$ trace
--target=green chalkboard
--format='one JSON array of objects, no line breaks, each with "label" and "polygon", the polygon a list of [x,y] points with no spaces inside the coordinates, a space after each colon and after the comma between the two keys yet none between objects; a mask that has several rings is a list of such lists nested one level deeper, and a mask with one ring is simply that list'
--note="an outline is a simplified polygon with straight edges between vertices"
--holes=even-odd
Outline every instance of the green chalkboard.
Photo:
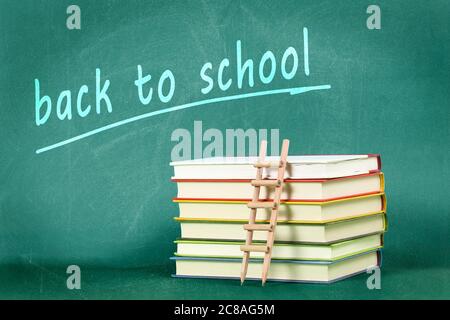
[{"label": "green chalkboard", "polygon": [[[1,294],[19,297],[81,297],[65,288],[65,268],[70,264],[99,271],[85,273],[84,297],[247,298],[297,298],[292,293],[302,289],[302,298],[450,297],[449,277],[449,213],[450,107],[449,102],[450,2],[444,1],[376,1],[381,11],[381,28],[368,29],[368,1],[76,1],[0,1],[0,180],[0,268],[5,289]],[[280,139],[290,138],[292,154],[381,153],[386,181],[390,229],[385,239],[383,291],[367,291],[364,275],[330,287],[274,285],[271,292],[252,285],[243,289],[231,282],[170,279],[174,266],[168,259],[176,248],[172,242],[179,234],[179,227],[172,219],[178,208],[170,201],[176,194],[176,185],[170,181],[173,171],[169,165],[176,142],[172,138],[177,129],[185,129],[194,135],[194,122],[201,123],[203,132],[212,128],[225,134],[226,129],[278,129]],[[67,8],[74,3],[80,8],[80,29],[69,29]],[[243,62],[253,60],[253,87],[246,73],[239,84],[238,51]],[[143,77],[151,75],[139,98],[138,65]],[[46,108],[45,95],[53,102],[48,119],[44,119]],[[113,287],[124,295],[108,294]],[[200,155],[192,146],[191,157]]]}]

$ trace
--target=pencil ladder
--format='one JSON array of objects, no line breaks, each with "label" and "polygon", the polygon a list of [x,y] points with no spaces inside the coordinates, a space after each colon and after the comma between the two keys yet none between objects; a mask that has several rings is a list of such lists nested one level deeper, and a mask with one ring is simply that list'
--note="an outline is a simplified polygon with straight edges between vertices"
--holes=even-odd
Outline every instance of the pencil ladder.
[{"label": "pencil ladder", "polygon": [[[256,179],[251,181],[251,184],[254,188],[252,201],[247,204],[250,209],[249,223],[243,226],[247,232],[245,245],[241,245],[240,249],[243,253],[243,257],[241,271],[241,285],[244,282],[247,272],[251,252],[265,252],[261,279],[263,287],[266,282],[270,266],[275,235],[275,230],[277,222],[277,217],[280,204],[280,198],[283,190],[284,178],[287,162],[287,158],[289,146],[289,140],[283,140],[280,158],[279,162],[269,162],[265,161],[267,149],[267,141],[261,141],[259,159],[253,166],[257,168]],[[264,209],[271,208],[271,214],[269,223],[260,224],[255,222],[258,208]],[[260,191],[261,187],[271,187],[275,188],[274,196],[272,201],[260,201]],[[253,231],[263,231],[267,232],[267,240],[266,244],[253,244]],[[278,172],[277,179],[263,179],[263,172],[264,168],[278,168]]]}]

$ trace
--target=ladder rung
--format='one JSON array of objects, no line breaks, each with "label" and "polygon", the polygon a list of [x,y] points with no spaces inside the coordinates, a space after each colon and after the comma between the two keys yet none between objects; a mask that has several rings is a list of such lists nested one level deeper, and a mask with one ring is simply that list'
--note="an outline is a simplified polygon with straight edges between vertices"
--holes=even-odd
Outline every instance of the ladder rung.
[{"label": "ladder rung", "polygon": [[282,161],[278,161],[280,162],[256,162],[254,165],[254,167],[259,168],[273,168],[282,167]]},{"label": "ladder rung", "polygon": [[257,252],[262,252],[266,253],[269,251],[269,247],[266,245],[241,245],[240,247],[241,251],[243,251],[250,252],[248,251]]},{"label": "ladder rung", "polygon": [[243,228],[246,230],[251,231],[272,231],[273,229],[272,225],[268,224],[244,224]]},{"label": "ladder rung", "polygon": [[247,204],[248,208],[268,208],[276,208],[276,203],[272,201],[268,201],[264,202],[250,202]]},{"label": "ladder rung", "polygon": [[252,186],[273,186],[277,187],[281,185],[281,181],[277,179],[267,179],[265,180],[252,180],[251,182]]}]

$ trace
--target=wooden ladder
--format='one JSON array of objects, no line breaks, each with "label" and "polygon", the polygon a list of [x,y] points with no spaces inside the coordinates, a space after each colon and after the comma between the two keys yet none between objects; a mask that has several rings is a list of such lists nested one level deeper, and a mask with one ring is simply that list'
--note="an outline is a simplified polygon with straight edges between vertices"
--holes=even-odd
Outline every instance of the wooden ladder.
[{"label": "wooden ladder", "polygon": [[[266,282],[271,260],[276,228],[278,211],[280,204],[280,198],[283,190],[284,178],[287,162],[287,158],[289,146],[289,140],[284,139],[282,145],[281,155],[279,161],[274,163],[265,161],[267,149],[267,141],[263,140],[260,147],[259,159],[253,166],[257,168],[256,179],[250,182],[254,188],[252,201],[247,204],[250,209],[249,223],[244,225],[244,228],[247,232],[245,245],[241,245],[240,249],[243,253],[243,257],[241,271],[241,286],[243,283],[247,273],[249,260],[250,256],[250,252],[265,252],[262,273],[262,286]],[[255,224],[257,208],[271,208],[271,214],[269,224]],[[260,201],[260,189],[262,186],[267,187],[275,187],[273,201]],[[253,245],[253,231],[268,231],[266,244],[258,245]],[[272,168],[274,167],[278,168],[278,174],[277,179],[262,179],[263,171],[264,168]]]}]

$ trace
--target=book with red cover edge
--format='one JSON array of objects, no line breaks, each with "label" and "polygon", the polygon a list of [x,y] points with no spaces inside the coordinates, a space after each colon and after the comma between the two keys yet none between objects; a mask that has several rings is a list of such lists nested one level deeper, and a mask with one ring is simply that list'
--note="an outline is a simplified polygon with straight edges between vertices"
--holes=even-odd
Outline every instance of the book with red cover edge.
[{"label": "book with red cover edge", "polygon": [[[311,179],[292,179],[288,178],[284,180],[285,183],[300,182],[307,183],[322,182],[335,181],[349,179],[358,178],[368,176],[378,175],[382,172],[379,170],[373,170],[369,173],[342,177],[331,178]],[[251,179],[185,179],[171,178],[172,182],[215,182],[226,183],[241,182],[250,183]]]},{"label": "book with red cover edge", "polygon": [[[373,192],[357,194],[349,196],[338,197],[325,199],[281,199],[279,203],[291,203],[295,204],[295,202],[312,203],[323,203],[342,200],[349,200],[356,199],[361,197],[378,195],[382,197],[383,203],[383,208],[386,207],[385,203],[386,201],[384,192],[377,191]],[[232,203],[240,202],[245,203],[250,201],[253,199],[247,198],[236,199],[218,198],[182,198],[174,197],[172,202],[203,202],[201,201],[208,202],[221,202],[219,203],[234,202]],[[259,201],[263,202],[267,201],[271,201],[273,199],[260,199]]]}]

